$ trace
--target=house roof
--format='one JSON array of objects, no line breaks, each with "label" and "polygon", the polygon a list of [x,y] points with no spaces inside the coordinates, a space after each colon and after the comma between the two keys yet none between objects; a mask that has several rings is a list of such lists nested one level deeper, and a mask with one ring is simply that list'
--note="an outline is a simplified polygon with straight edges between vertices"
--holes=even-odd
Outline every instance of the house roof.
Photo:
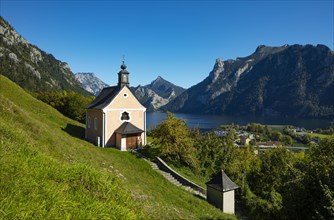
[{"label": "house roof", "polygon": [[128,122],[124,122],[119,128],[115,130],[116,133],[125,134],[136,134],[144,132],[145,131],[133,125],[132,123]]},{"label": "house roof", "polygon": [[102,109],[105,107],[113,100],[120,90],[120,87],[116,86],[111,86],[113,87],[107,87],[103,88],[103,89],[92,103],[85,108],[92,109]]},{"label": "house roof", "polygon": [[206,183],[206,185],[216,189],[222,192],[224,192],[232,190],[239,188],[239,186],[234,183],[225,173],[222,169],[221,171],[216,174],[211,180]]}]

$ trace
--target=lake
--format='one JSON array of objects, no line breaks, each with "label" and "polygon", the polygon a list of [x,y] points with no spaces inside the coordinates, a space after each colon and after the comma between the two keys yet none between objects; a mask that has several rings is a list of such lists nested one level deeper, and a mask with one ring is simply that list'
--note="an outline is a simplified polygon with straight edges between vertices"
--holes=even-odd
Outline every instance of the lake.
[{"label": "lake", "polygon": [[[293,125],[299,127],[303,127],[307,129],[326,128],[333,123],[334,119],[308,119],[286,118],[274,117],[252,116],[236,116],[214,115],[204,115],[190,114],[174,113],[175,117],[185,119],[187,123],[189,128],[197,128],[205,130],[208,130],[217,128],[221,125],[232,124],[232,123],[241,125],[245,125],[252,122],[257,123],[268,125]],[[166,118],[166,113],[160,112],[147,112],[147,129],[150,130],[154,126],[162,122]]]}]

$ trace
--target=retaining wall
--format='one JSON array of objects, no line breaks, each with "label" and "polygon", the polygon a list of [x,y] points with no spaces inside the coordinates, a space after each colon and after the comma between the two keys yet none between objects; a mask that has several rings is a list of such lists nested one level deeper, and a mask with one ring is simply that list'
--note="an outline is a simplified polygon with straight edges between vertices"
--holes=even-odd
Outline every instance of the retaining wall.
[{"label": "retaining wall", "polygon": [[197,191],[198,191],[203,194],[206,195],[206,189],[205,189],[190,181],[175,171],[164,162],[161,158],[157,157],[156,156],[157,162],[157,164],[160,169],[164,171],[169,173],[183,185],[184,185],[188,186]]}]

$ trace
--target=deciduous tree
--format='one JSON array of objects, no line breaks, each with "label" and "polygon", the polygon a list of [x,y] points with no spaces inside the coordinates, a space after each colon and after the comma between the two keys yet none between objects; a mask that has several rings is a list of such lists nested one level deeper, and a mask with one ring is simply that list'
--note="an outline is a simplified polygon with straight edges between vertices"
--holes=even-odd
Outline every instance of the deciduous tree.
[{"label": "deciduous tree", "polygon": [[186,123],[183,119],[179,119],[175,117],[171,112],[167,112],[167,116],[165,120],[154,128],[152,129],[151,134],[154,139],[154,144],[160,146],[160,154],[163,158],[177,166],[184,165],[188,166],[192,168],[197,168],[196,151],[193,140],[191,137],[190,131]]}]

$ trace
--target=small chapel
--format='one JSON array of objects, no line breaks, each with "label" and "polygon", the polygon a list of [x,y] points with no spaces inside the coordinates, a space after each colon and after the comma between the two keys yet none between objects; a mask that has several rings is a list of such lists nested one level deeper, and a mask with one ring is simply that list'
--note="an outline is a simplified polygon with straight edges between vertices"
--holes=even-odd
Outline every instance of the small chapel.
[{"label": "small chapel", "polygon": [[105,87],[91,104],[86,107],[86,124],[85,139],[99,146],[104,147],[115,147],[122,151],[125,151],[133,149],[141,148],[141,146],[146,144],[146,108],[142,105],[129,88],[129,72],[126,70],[127,66],[123,63],[120,71],[118,74],[118,84],[115,86]]}]

